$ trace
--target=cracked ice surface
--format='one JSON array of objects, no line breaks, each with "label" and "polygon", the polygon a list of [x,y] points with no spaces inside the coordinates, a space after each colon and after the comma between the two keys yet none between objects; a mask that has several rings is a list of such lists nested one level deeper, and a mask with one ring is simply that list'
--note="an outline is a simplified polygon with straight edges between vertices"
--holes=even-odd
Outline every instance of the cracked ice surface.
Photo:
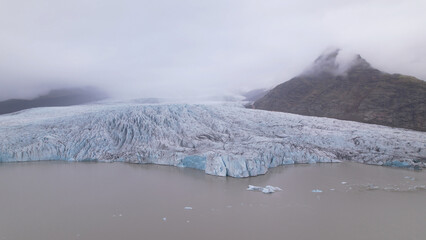
[{"label": "cracked ice surface", "polygon": [[426,133],[333,119],[303,116],[292,114],[246,109],[239,104],[176,104],[145,105],[134,103],[105,103],[99,104],[65,107],[37,108],[0,116],[0,162],[51,160],[82,161],[118,161],[136,163],[151,163],[193,168],[203,170],[208,174],[222,176],[243,177],[254,176],[266,173],[269,168],[286,164],[328,162],[338,162],[338,160],[350,160],[369,164],[410,167],[416,166],[424,167],[426,156]]}]

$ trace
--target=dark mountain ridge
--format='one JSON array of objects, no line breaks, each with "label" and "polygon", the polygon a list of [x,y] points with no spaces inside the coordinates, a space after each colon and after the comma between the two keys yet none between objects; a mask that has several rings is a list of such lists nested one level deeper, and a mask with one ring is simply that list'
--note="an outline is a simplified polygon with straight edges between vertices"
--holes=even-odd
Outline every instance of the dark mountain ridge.
[{"label": "dark mountain ridge", "polygon": [[91,87],[87,87],[83,88],[76,88],[58,89],[52,90],[46,94],[33,99],[28,100],[24,99],[12,99],[0,102],[0,114],[4,114],[16,112],[21,110],[39,107],[67,106],[83,104],[100,100],[107,98],[107,95],[99,90]]},{"label": "dark mountain ridge", "polygon": [[277,86],[262,98],[256,101],[252,106],[257,109],[286,112],[304,115],[325,117],[384,125],[394,127],[406,128],[421,131],[426,131],[426,82],[413,77],[397,74],[389,74],[374,68],[364,59],[358,55],[349,63],[343,64],[337,61],[339,49],[330,53],[320,56],[307,71],[292,79]]}]

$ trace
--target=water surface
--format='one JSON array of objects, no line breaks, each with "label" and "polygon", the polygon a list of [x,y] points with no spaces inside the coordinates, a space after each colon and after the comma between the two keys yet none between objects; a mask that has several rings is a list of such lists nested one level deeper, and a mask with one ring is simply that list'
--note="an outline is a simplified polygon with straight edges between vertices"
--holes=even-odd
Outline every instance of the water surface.
[{"label": "water surface", "polygon": [[[85,239],[95,240],[118,239],[322,239],[332,240],[371,239],[426,239],[426,190],[422,189],[426,182],[426,173],[400,169],[364,165],[352,163],[300,165],[274,168],[266,175],[242,179],[209,176],[197,170],[164,166],[111,163],[32,162],[28,163],[0,163],[0,239],[32,240]],[[249,184],[261,186],[269,185],[278,186],[284,190],[269,195],[245,190]],[[316,188],[322,193],[312,193]]]}]

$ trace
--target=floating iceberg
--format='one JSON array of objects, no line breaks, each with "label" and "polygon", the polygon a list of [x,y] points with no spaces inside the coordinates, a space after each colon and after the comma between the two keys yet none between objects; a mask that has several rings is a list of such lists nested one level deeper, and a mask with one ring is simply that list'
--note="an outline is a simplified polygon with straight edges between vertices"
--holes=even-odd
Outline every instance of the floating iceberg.
[{"label": "floating iceberg", "polygon": [[324,118],[303,116],[293,114],[247,109],[238,103],[229,104],[164,104],[148,105],[134,103],[110,103],[65,107],[37,108],[0,116],[0,162],[12,162],[50,160],[150,163],[199,169],[208,174],[220,176],[247,177],[266,173],[270,168],[282,165],[304,163],[341,162],[339,160],[349,160],[363,163],[390,166],[413,167],[424,167],[426,156],[426,133],[347,121]]},{"label": "floating iceberg", "polygon": [[317,189],[312,190],[313,193],[321,193],[324,191]]},{"label": "floating iceberg", "polygon": [[273,193],[277,191],[282,191],[282,189],[278,187],[273,187],[275,186],[268,185],[264,187],[255,186],[253,185],[249,185],[247,189],[247,190],[252,191],[258,191],[268,194]]}]

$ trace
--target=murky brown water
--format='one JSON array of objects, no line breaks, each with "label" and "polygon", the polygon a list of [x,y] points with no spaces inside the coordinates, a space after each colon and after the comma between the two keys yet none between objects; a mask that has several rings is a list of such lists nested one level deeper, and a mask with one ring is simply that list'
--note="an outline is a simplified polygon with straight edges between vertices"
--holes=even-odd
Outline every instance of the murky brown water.
[{"label": "murky brown water", "polygon": [[[0,164],[0,239],[33,240],[56,240],[79,239],[101,240],[114,239],[257,239],[346,239],[387,239],[426,239],[426,190],[421,190],[421,185],[426,185],[426,171],[420,172],[350,163],[302,165],[275,168],[266,175],[252,178],[238,179],[209,176],[197,170],[151,165],[91,163],[35,162]],[[245,190],[249,184],[262,186],[269,185],[281,187],[283,191],[269,195]],[[321,189],[323,193],[313,193],[312,189]],[[183,208],[192,206],[192,211]]]}]

